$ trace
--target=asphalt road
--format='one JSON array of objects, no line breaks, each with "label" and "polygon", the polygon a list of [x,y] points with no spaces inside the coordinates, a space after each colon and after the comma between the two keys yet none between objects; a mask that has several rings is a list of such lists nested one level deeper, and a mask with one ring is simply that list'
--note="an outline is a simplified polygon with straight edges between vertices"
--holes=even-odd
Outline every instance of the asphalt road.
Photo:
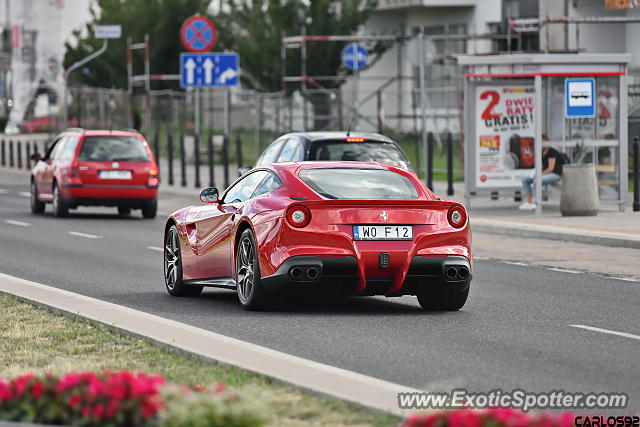
[{"label": "asphalt road", "polygon": [[[458,386],[477,391],[524,389],[539,392],[559,389],[581,392],[612,391],[629,393],[631,400],[628,412],[640,412],[640,339],[578,328],[569,325],[584,325],[640,336],[640,283],[606,278],[588,274],[570,274],[543,268],[492,261],[477,261],[469,301],[462,311],[451,313],[424,313],[414,299],[354,298],[335,301],[302,300],[290,301],[271,312],[245,312],[239,305],[234,292],[208,289],[199,298],[172,298],[164,289],[161,252],[164,218],[143,221],[137,213],[128,218],[118,218],[114,208],[86,208],[64,219],[53,218],[49,205],[45,216],[32,215],[29,210],[28,183],[25,175],[0,170],[0,272],[54,286],[155,314],[292,354],[409,386],[431,390],[449,390]],[[162,200],[160,207],[186,204],[197,196]]]}]

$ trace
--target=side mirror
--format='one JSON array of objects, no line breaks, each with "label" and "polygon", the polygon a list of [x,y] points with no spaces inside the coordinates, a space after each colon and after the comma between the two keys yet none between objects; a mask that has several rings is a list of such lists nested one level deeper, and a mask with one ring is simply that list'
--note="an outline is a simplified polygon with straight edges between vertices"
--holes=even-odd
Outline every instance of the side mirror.
[{"label": "side mirror", "polygon": [[202,202],[209,203],[218,203],[219,201],[219,193],[217,188],[213,187],[209,187],[202,190],[201,189],[200,195],[200,199]]},{"label": "side mirror", "polygon": [[38,152],[34,152],[36,153],[31,154],[30,159],[35,162],[37,162],[41,160],[42,159],[42,155]]}]

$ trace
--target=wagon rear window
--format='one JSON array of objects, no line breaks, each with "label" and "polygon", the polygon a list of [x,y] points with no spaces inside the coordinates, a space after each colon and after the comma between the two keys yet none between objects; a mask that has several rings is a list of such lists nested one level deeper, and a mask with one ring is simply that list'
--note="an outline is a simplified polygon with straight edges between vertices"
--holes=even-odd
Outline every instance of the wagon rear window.
[{"label": "wagon rear window", "polygon": [[364,199],[373,200],[380,199],[409,200],[418,198],[417,190],[409,179],[397,173],[383,169],[357,168],[308,168],[301,171],[299,175],[301,180],[319,194],[329,199]]},{"label": "wagon rear window", "polygon": [[79,161],[149,161],[149,155],[144,143],[140,138],[123,136],[93,136],[85,138],[79,155]]}]

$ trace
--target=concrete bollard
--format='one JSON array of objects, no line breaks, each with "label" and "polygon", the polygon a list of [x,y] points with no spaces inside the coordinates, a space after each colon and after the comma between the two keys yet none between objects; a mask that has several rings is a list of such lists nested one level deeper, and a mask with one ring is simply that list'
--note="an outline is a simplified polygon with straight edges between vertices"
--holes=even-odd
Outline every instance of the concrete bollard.
[{"label": "concrete bollard", "polygon": [[582,164],[578,165],[564,165],[563,167],[561,200],[560,209],[563,216],[593,216],[598,214],[599,208],[599,200],[597,178],[594,164]]}]

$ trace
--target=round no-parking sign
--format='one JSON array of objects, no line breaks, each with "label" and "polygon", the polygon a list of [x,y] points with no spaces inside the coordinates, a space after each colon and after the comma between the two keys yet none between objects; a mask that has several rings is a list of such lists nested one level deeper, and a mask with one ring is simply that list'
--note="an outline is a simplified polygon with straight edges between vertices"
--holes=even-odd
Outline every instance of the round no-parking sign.
[{"label": "round no-parking sign", "polygon": [[215,26],[213,22],[204,16],[196,15],[187,19],[182,25],[180,33],[183,46],[188,50],[192,52],[207,52],[211,50],[215,43],[217,34]]}]

